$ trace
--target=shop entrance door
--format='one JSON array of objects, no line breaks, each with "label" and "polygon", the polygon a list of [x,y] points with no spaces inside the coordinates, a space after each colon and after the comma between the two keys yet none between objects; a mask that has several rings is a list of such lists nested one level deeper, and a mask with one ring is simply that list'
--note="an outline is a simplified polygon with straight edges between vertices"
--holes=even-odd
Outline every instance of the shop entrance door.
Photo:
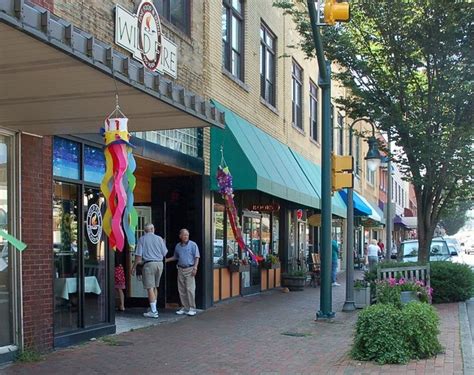
[{"label": "shop entrance door", "polygon": [[304,222],[298,221],[297,226],[298,224],[298,265],[300,269],[306,271],[306,263],[308,260],[308,253],[309,233],[307,233],[307,224]]},{"label": "shop entrance door", "polygon": [[[261,236],[261,221],[262,223],[261,215],[252,213],[245,213],[242,220],[243,225],[242,232],[245,243],[252,250],[255,255],[262,255]],[[261,288],[261,277],[259,265],[256,261],[252,260],[248,251],[242,251],[242,259],[247,258],[250,264],[250,270],[246,272],[241,272],[242,284],[242,294],[246,295],[260,292]]]},{"label": "shop entrance door", "polygon": [[[144,235],[145,231],[145,225],[152,222],[152,211],[151,207],[145,206],[135,207],[138,217],[138,223],[136,229],[136,236],[137,242],[140,237]],[[135,276],[131,275],[129,271],[130,277],[130,287],[129,298],[147,298],[147,291],[143,287],[142,281]],[[128,270],[130,271],[134,262],[135,256],[135,249],[130,251]]]}]

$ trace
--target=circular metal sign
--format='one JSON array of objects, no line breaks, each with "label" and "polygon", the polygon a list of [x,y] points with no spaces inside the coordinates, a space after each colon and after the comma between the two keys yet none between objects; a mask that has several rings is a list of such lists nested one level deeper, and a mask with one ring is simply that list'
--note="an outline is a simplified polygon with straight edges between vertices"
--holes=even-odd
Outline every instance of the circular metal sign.
[{"label": "circular metal sign", "polygon": [[143,64],[149,70],[154,71],[158,68],[162,53],[162,35],[160,18],[156,9],[152,3],[147,1],[143,1],[140,6],[137,12],[139,39],[138,41],[139,45],[139,49],[141,53]]},{"label": "circular metal sign", "polygon": [[102,215],[99,206],[96,204],[92,204],[89,208],[87,213],[86,224],[86,228],[88,237],[91,243],[96,244],[99,242],[102,234]]}]

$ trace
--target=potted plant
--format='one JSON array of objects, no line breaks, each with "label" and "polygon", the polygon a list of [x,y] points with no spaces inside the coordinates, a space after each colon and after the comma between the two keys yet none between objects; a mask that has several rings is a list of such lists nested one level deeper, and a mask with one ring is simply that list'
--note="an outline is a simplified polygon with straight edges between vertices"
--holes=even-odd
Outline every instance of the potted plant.
[{"label": "potted plant", "polygon": [[306,272],[299,270],[298,271],[294,271],[289,273],[282,274],[282,285],[283,287],[287,287],[290,291],[302,291],[304,288],[306,281]]},{"label": "potted plant", "polygon": [[266,255],[266,259],[260,263],[262,269],[275,269],[280,268],[280,262],[279,258],[275,255],[271,254]]},{"label": "potted plant", "polygon": [[250,271],[250,265],[247,259],[246,258],[242,259],[239,258],[237,254],[235,254],[233,259],[229,261],[228,268],[230,272],[246,272]]},{"label": "potted plant", "polygon": [[370,305],[371,299],[371,290],[370,286],[368,282],[364,280],[355,280],[354,283],[354,303],[356,308],[363,308]]}]

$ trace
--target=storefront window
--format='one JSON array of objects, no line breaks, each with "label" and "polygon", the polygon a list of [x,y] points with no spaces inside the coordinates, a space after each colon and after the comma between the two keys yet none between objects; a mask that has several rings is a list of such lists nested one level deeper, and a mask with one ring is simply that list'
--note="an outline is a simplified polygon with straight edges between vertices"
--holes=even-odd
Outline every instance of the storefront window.
[{"label": "storefront window", "polygon": [[79,143],[58,137],[54,137],[53,152],[53,174],[56,176],[71,179],[80,179],[80,145]]},{"label": "storefront window", "polygon": [[84,180],[90,182],[100,184],[105,174],[105,159],[103,150],[98,148],[85,145],[84,148]]},{"label": "storefront window", "polygon": [[270,215],[268,214],[262,214],[261,238],[261,253],[264,257],[269,254],[272,250],[270,246],[271,242],[271,236]]},{"label": "storefront window", "polygon": [[[13,340],[12,333],[12,301],[11,292],[12,264],[9,260],[10,249],[8,243],[2,238],[0,242],[0,331],[0,347],[11,344]],[[9,232],[8,219],[8,202],[9,198],[8,183],[9,168],[8,160],[9,142],[7,137],[0,136],[0,228]]]},{"label": "storefront window", "polygon": [[228,261],[234,259],[234,255],[238,257],[239,251],[239,247],[237,242],[234,236],[234,234],[229,220],[227,220],[226,240],[227,260]]},{"label": "storefront window", "polygon": [[56,334],[74,329],[78,327],[79,319],[78,277],[79,273],[78,250],[78,186],[66,183],[55,182],[54,186],[53,205],[53,241],[54,263],[54,329]]},{"label": "storefront window", "polygon": [[272,222],[273,229],[272,236],[272,242],[271,251],[275,254],[279,255],[279,218],[277,215],[273,215]]},{"label": "storefront window", "polygon": [[213,263],[216,265],[225,265],[224,242],[224,215],[225,207],[223,204],[215,203],[214,206],[214,223],[213,246]]}]

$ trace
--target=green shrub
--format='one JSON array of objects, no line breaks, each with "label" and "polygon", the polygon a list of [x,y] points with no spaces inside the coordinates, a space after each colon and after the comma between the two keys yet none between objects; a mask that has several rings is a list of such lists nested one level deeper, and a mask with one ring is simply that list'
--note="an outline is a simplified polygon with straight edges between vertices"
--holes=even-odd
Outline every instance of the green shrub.
[{"label": "green shrub", "polygon": [[474,274],[468,265],[448,262],[430,262],[431,272],[431,286],[433,289],[433,302],[435,303],[456,302],[468,300],[473,296],[474,290]]},{"label": "green shrub", "polygon": [[400,309],[392,304],[377,304],[366,308],[359,315],[356,325],[356,331],[354,343],[351,353],[352,357],[357,360],[374,361],[380,364],[400,364],[407,363],[410,359],[427,358],[437,354],[442,350],[437,337],[439,333],[439,319],[435,310],[431,305],[418,302],[411,302]]},{"label": "green shrub", "polygon": [[406,363],[410,358],[409,348],[403,337],[403,333],[400,328],[402,320],[400,309],[390,304],[375,304],[364,309],[359,315],[356,325],[356,332],[354,344],[351,354],[354,359],[368,361],[375,361],[380,364],[391,363]]},{"label": "green shrub", "polygon": [[402,321],[402,325],[404,332],[405,339],[412,354],[412,358],[421,359],[432,357],[440,352],[442,348],[438,340],[439,328],[439,319],[436,311],[430,304],[415,302],[411,302],[403,307]]}]

